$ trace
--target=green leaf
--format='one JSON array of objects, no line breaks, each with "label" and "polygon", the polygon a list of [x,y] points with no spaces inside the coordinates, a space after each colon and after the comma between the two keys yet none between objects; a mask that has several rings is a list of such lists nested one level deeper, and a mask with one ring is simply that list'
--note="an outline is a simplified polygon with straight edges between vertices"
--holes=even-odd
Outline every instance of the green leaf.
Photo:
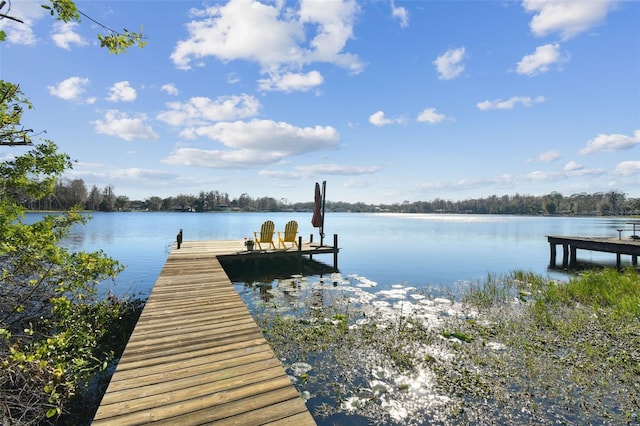
[{"label": "green leaf", "polygon": [[47,410],[46,415],[47,418],[51,418],[55,416],[60,414],[61,411],[60,408],[55,407],[57,408],[49,408],[51,409]]}]

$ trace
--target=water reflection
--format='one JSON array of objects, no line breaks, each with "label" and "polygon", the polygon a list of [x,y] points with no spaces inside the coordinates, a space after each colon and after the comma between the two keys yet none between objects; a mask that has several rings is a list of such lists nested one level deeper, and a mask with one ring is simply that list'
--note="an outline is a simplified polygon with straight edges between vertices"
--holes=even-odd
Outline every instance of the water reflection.
[{"label": "water reflection", "polygon": [[[279,355],[290,377],[306,400],[311,412],[322,413],[317,419],[318,424],[358,424],[377,423],[382,420],[387,424],[418,424],[427,418],[435,421],[450,401],[449,396],[438,391],[432,368],[422,368],[404,371],[389,363],[387,351],[399,342],[393,341],[384,344],[387,350],[381,350],[380,343],[359,345],[350,340],[347,356],[330,346],[301,358],[298,349],[289,348]],[[338,325],[346,317],[351,336],[371,327],[379,329],[402,327],[408,329],[419,322],[425,327],[437,328],[448,317],[461,315],[460,306],[443,293],[427,295],[417,288],[398,284],[386,289],[377,290],[376,283],[362,276],[333,273],[329,275],[304,276],[299,274],[267,282],[237,283],[236,287],[256,317],[268,324],[277,317],[295,317],[307,320],[310,330],[326,322]],[[446,359],[453,356],[443,345],[427,344],[415,348],[420,359]],[[334,313],[323,318],[308,315],[310,311]],[[338,355],[340,361],[332,359]]]}]

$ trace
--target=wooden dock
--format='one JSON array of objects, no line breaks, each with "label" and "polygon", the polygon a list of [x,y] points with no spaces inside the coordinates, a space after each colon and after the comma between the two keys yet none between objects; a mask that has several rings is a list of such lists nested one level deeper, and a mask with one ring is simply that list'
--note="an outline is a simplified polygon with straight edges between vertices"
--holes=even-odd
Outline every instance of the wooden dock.
[{"label": "wooden dock", "polygon": [[640,253],[640,239],[634,238],[622,238],[620,237],[610,238],[558,236],[547,236],[550,247],[550,268],[556,268],[556,258],[557,246],[561,245],[563,249],[562,269],[575,268],[577,265],[577,249],[613,253],[616,255],[616,266],[621,269],[621,255],[630,255],[632,265],[637,266]]},{"label": "wooden dock", "polygon": [[[283,250],[247,253],[241,241],[185,241],[179,250],[174,247],[167,259],[127,345],[94,418],[93,425],[137,425],[150,423],[169,425],[288,425],[303,426],[316,424],[297,391],[220,264],[216,256],[288,255]],[[337,253],[337,247],[314,247],[304,243],[300,249],[287,250],[289,255]]]}]

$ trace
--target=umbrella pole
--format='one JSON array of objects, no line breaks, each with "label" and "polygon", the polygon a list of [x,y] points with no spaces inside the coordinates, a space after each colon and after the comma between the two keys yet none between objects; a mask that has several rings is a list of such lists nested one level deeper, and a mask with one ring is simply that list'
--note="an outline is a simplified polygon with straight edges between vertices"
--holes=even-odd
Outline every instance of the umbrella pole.
[{"label": "umbrella pole", "polygon": [[320,231],[320,243],[321,247],[323,245],[324,233],[324,227],[325,211],[326,181],[323,181],[322,186],[322,217]]}]

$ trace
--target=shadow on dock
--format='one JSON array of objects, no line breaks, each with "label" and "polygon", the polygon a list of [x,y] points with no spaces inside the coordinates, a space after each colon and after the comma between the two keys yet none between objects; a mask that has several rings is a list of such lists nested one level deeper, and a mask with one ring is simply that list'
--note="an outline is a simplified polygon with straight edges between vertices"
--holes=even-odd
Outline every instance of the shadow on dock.
[{"label": "shadow on dock", "polygon": [[248,283],[257,282],[271,281],[275,279],[284,279],[291,278],[292,275],[299,274],[304,276],[329,274],[338,271],[334,268],[326,264],[310,259],[303,257],[281,257],[279,258],[250,258],[244,259],[220,258],[219,260],[223,268],[232,282],[243,282]]}]

